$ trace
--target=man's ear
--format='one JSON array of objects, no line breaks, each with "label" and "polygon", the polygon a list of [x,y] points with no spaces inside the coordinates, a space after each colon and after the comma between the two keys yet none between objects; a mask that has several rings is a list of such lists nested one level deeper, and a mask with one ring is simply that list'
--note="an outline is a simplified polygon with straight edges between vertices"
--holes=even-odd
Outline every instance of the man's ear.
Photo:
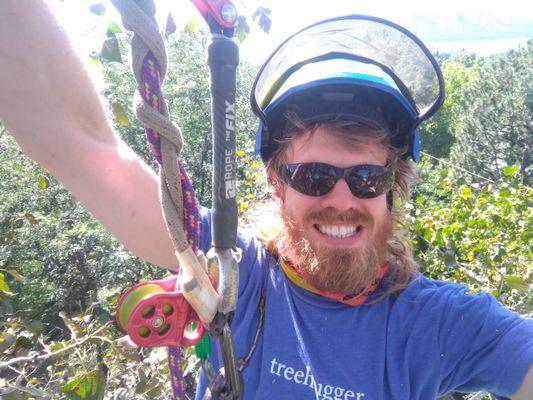
[{"label": "man's ear", "polygon": [[386,198],[387,204],[389,211],[392,211],[393,203],[393,191],[391,190],[387,193]]}]

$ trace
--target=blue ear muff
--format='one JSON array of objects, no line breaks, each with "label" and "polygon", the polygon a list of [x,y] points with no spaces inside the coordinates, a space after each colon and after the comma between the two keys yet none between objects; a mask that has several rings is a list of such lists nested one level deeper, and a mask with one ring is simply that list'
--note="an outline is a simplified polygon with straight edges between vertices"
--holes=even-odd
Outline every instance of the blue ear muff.
[{"label": "blue ear muff", "polygon": [[417,127],[414,131],[413,135],[412,142],[410,145],[411,149],[410,153],[412,157],[415,162],[419,162],[421,149],[420,143],[419,128]]}]

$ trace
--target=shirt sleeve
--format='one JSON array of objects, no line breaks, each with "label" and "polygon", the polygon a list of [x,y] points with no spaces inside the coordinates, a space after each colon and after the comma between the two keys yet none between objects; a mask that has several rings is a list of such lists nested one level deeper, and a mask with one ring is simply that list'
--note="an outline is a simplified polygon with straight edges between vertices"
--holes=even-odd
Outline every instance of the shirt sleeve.
[{"label": "shirt sleeve", "polygon": [[533,362],[533,320],[523,318],[504,307],[490,294],[470,295],[466,293],[467,288],[455,284],[455,289],[451,291],[448,297],[439,339],[442,354],[446,356],[441,364],[441,393],[456,391],[464,392],[487,391],[497,396],[508,397],[517,392],[526,374]]}]

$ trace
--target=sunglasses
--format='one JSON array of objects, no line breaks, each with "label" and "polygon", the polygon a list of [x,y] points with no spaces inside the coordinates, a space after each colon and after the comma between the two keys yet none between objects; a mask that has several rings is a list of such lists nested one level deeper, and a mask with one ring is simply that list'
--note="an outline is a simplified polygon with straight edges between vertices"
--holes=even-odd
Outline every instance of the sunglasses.
[{"label": "sunglasses", "polygon": [[352,194],[357,197],[363,199],[368,199],[377,197],[391,190],[394,183],[394,172],[391,165],[384,166],[376,165],[360,165],[344,168],[335,167],[324,163],[318,163],[298,163],[282,165],[280,173],[281,179],[290,187],[303,194],[311,196],[322,196],[331,191],[339,179],[343,178],[348,185]]}]

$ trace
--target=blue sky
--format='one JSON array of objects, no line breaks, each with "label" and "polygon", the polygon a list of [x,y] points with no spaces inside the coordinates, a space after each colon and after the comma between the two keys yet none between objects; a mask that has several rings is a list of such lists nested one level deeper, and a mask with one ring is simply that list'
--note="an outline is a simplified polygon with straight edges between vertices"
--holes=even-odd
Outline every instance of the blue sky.
[{"label": "blue sky", "polygon": [[[276,45],[288,35],[313,22],[329,17],[353,13],[374,15],[392,20],[404,26],[419,36],[430,48],[442,51],[458,51],[463,49],[484,54],[501,51],[525,43],[527,38],[533,38],[533,1],[521,0],[440,0],[320,0],[233,0],[241,13],[248,17],[252,31],[241,47],[243,57],[254,63],[258,64],[269,55]],[[79,46],[84,50],[100,50],[93,47],[101,45],[100,37],[105,33],[105,27],[109,21],[120,22],[120,18],[114,9],[109,0],[51,0],[51,4],[58,10],[67,21],[67,27],[77,39],[81,37]],[[178,25],[182,25],[194,18],[201,19],[189,0],[155,0],[158,11],[158,19],[163,25],[169,10],[173,13]],[[251,14],[259,5],[272,9],[272,28],[269,35],[264,34],[251,20]],[[105,17],[98,17],[88,12],[89,5],[101,1],[106,7],[107,11]]]}]

